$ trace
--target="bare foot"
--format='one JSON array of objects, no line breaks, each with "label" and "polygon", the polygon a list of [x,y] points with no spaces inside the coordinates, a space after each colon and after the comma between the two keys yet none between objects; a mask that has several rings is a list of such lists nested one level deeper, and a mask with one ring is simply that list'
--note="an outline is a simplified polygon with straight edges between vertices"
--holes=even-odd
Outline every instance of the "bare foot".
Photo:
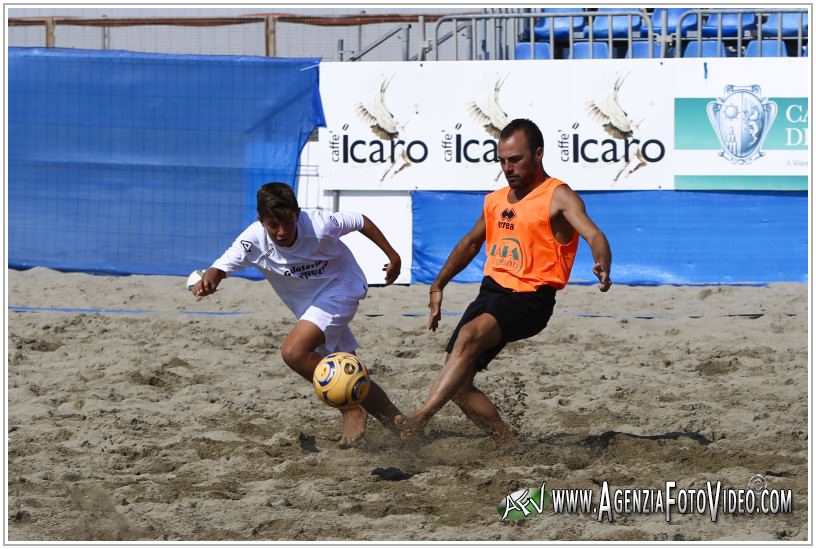
[{"label": "bare foot", "polygon": [[520,446],[520,441],[513,434],[508,432],[500,436],[495,436],[494,439],[500,450],[511,450]]},{"label": "bare foot", "polygon": [[340,448],[349,448],[362,439],[366,431],[366,425],[368,414],[361,406],[354,406],[346,409],[341,409],[341,413],[343,418],[343,432],[339,444]]},{"label": "bare foot", "polygon": [[427,421],[422,418],[415,415],[407,417],[402,415],[395,416],[395,422],[399,430],[400,438],[405,441],[409,441],[416,442],[420,440],[423,434],[424,428]]}]

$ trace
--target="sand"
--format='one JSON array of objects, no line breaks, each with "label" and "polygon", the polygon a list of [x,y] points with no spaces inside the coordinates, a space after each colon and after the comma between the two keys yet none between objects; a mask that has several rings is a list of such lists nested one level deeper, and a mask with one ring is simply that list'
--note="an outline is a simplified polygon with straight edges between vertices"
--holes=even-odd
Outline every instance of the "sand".
[{"label": "sand", "polygon": [[[502,452],[451,403],[431,421],[424,446],[409,449],[371,418],[366,439],[357,448],[339,449],[340,413],[318,402],[311,387],[281,363],[280,345],[294,321],[266,282],[229,278],[214,296],[197,300],[184,289],[184,277],[97,276],[38,269],[8,272],[8,540],[313,540],[445,541],[450,540],[806,540],[808,535],[808,293],[805,284],[774,284],[767,287],[614,287],[605,295],[592,286],[571,286],[559,293],[555,314],[546,330],[530,340],[509,345],[478,381],[522,440],[520,449]],[[651,514],[615,513],[613,523],[591,514],[554,514],[551,508],[517,522],[501,522],[496,507],[510,492],[529,487],[592,489],[595,502],[605,481],[611,488],[664,489],[667,480],[684,489],[704,489],[708,481],[743,489],[754,474],[763,474],[769,488],[792,491],[793,512],[767,515],[703,514]],[[446,315],[438,332],[426,331],[427,286],[372,288],[352,326],[374,377],[404,411],[419,407],[444,357],[443,347],[457,319]],[[461,312],[478,291],[475,285],[450,284],[445,294],[445,312]]]}]

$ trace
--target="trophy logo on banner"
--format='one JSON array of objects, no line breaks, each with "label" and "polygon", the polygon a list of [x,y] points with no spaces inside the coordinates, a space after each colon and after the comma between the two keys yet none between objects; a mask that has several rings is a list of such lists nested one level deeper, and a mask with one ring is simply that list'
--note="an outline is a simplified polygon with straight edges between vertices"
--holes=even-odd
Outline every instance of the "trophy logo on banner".
[{"label": "trophy logo on banner", "polygon": [[759,85],[743,86],[727,85],[724,90],[724,97],[708,103],[707,112],[710,122],[719,139],[722,148],[720,155],[735,164],[748,164],[765,154],[761,149],[766,136],[777,114],[777,103],[761,97],[761,90]]}]

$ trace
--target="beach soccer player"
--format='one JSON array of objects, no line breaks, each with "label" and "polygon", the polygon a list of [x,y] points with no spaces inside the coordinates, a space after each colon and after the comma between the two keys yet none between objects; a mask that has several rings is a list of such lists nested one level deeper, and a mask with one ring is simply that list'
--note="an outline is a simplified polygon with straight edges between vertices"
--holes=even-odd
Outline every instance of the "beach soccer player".
[{"label": "beach soccer player", "polygon": [[[266,278],[282,301],[295,315],[298,320],[281,345],[281,356],[287,365],[311,384],[315,367],[325,355],[337,351],[354,352],[358,345],[349,325],[368,289],[366,278],[350,250],[339,237],[358,230],[380,248],[389,259],[384,268],[386,285],[393,283],[400,273],[401,259],[377,226],[365,215],[348,212],[327,213],[315,210],[301,210],[291,186],[281,183],[266,183],[257,192],[257,208],[258,220],[247,227],[205,273],[202,279],[191,288],[193,295],[201,297],[212,294],[227,275],[250,266],[256,267]],[[364,436],[368,411],[391,430],[395,430],[394,418],[400,412],[380,387],[373,380],[362,405],[342,409],[343,430],[340,441],[342,447],[349,446]]]},{"label": "beach soccer player", "polygon": [[486,257],[483,280],[477,297],[467,308],[449,340],[446,359],[432,386],[425,402],[413,415],[396,417],[403,439],[418,438],[430,418],[452,399],[473,422],[492,436],[500,446],[513,446],[519,442],[501,418],[493,402],[473,384],[475,375],[485,368],[507,343],[531,337],[543,330],[553,312],[556,291],[566,287],[577,251],[579,234],[588,243],[595,262],[593,270],[599,281],[600,291],[605,292],[610,288],[611,251],[607,238],[589,217],[582,200],[566,183],[546,174],[543,165],[543,137],[538,127],[527,119],[515,119],[501,131],[498,146],[498,157],[509,186],[486,195],[482,213],[471,230],[456,244],[430,288],[428,329],[436,330],[440,319],[444,288],[451,279],[469,264],[486,242]]}]

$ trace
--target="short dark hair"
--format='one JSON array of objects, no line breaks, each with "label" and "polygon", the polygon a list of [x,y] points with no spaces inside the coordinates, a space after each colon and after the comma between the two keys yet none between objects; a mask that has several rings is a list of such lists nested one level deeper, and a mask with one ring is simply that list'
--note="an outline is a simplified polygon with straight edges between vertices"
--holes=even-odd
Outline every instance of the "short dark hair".
[{"label": "short dark hair", "polygon": [[288,184],[276,182],[271,182],[263,185],[257,192],[257,210],[259,221],[266,218],[285,219],[290,213],[299,211],[297,199],[293,190]]},{"label": "short dark hair", "polygon": [[500,134],[500,140],[505,140],[518,131],[523,131],[526,137],[533,155],[540,146],[543,150],[543,136],[537,125],[529,119],[518,118],[511,121],[503,128]]}]

